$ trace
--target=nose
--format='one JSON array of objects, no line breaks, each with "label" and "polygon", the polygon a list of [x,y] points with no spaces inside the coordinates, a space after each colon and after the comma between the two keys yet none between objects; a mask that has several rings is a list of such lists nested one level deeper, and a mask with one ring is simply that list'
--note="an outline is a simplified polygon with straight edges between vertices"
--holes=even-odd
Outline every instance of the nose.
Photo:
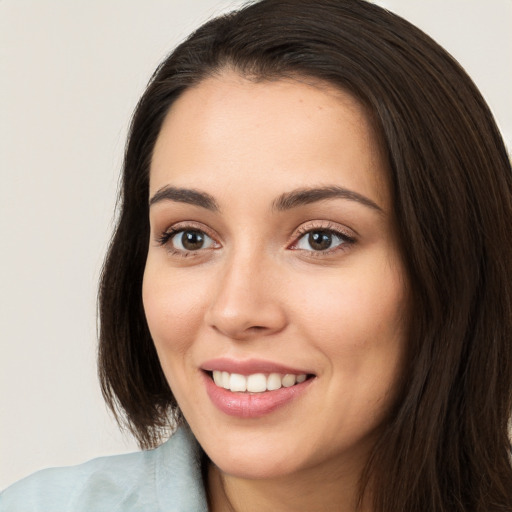
[{"label": "nose", "polygon": [[235,257],[226,262],[216,287],[216,292],[206,313],[205,320],[210,327],[232,339],[239,340],[248,340],[277,333],[285,328],[287,321],[284,306],[279,298],[283,287],[278,277],[278,272],[271,263],[254,254],[247,257]]}]

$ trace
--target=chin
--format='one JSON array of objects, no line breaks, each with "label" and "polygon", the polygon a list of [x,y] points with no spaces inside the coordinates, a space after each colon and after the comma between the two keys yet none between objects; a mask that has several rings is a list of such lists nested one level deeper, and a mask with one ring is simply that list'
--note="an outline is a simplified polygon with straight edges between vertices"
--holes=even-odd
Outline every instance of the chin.
[{"label": "chin", "polygon": [[285,461],[281,461],[262,456],[261,454],[256,457],[239,456],[228,457],[224,454],[211,460],[223,474],[242,479],[258,480],[273,479],[277,479],[281,477],[285,477],[294,473],[298,469],[296,464],[289,460]]}]

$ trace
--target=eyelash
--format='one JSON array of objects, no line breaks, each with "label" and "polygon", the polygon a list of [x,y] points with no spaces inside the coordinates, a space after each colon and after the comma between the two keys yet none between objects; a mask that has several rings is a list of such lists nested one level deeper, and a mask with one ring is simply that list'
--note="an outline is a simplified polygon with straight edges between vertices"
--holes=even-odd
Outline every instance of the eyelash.
[{"label": "eyelash", "polygon": [[197,232],[205,234],[210,239],[214,240],[213,236],[209,235],[202,225],[186,224],[169,228],[157,237],[156,241],[159,246],[166,247],[167,251],[172,255],[182,257],[197,256],[201,249],[194,251],[184,251],[174,248],[170,242],[177,234],[189,231]]},{"label": "eyelash", "polygon": [[[312,257],[322,257],[340,251],[346,250],[351,246],[356,243],[356,239],[351,235],[336,227],[330,223],[326,225],[316,224],[306,224],[302,226],[294,233],[292,243],[288,243],[287,247],[292,250],[307,252]],[[192,224],[187,224],[169,228],[157,237],[156,241],[159,246],[165,247],[172,256],[186,257],[199,255],[200,251],[209,250],[209,248],[192,251],[185,251],[174,248],[170,242],[177,234],[189,231],[202,233],[212,240],[216,243],[214,237],[209,234],[203,227]],[[336,237],[342,242],[333,248],[317,251],[297,248],[293,246],[298,244],[303,237],[313,232],[321,232]]]},{"label": "eyelash", "polygon": [[[346,231],[334,226],[332,223],[325,224],[313,223],[309,223],[301,226],[293,236],[294,241],[290,249],[295,250],[308,252],[311,257],[323,257],[340,251],[344,251],[357,242],[354,236],[348,234]],[[315,233],[316,232],[321,232],[336,237],[342,242],[335,247],[317,251],[295,248],[292,246],[298,244],[302,238],[311,233]]]}]

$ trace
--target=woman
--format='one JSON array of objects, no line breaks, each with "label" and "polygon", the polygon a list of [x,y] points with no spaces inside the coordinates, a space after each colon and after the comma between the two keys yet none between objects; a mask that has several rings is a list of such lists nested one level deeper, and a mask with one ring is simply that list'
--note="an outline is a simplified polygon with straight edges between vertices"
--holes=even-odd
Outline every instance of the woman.
[{"label": "woman", "polygon": [[4,493],[5,510],[16,510],[31,502],[33,510],[261,510],[468,511],[511,510],[512,500],[508,429],[512,387],[511,346],[511,169],[504,146],[488,108],[467,75],[436,43],[405,21],[369,3],[356,0],[264,0],[202,26],[160,65],[136,109],[126,152],[120,217],[104,267],[100,293],[100,373],[105,399],[146,449],[158,446],[173,429],[178,431],[155,451],[97,460],[75,468],[45,471],[14,486]]}]

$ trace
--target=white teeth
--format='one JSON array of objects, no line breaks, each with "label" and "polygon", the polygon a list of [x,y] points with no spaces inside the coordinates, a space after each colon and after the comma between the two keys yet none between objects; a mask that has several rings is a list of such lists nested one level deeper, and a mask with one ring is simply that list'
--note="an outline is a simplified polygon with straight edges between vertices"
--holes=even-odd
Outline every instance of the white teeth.
[{"label": "white teeth", "polygon": [[266,391],[267,387],[267,377],[263,374],[253,374],[247,377],[247,391],[252,392],[262,392]]},{"label": "white teeth", "polygon": [[245,376],[238,374],[234,373],[230,375],[229,385],[229,389],[234,392],[245,392],[247,389],[247,379]]},{"label": "white teeth", "polygon": [[267,389],[270,390],[276,390],[281,388],[282,386],[282,378],[280,374],[274,373],[272,373],[268,376],[267,381]]},{"label": "white teeth", "polygon": [[242,392],[259,393],[269,391],[277,390],[283,387],[290,387],[296,384],[304,382],[307,378],[307,374],[287,374],[283,375],[278,373],[272,373],[267,375],[262,373],[258,373],[247,376],[235,373],[231,374],[228,372],[215,370],[213,372],[213,379],[216,385],[234,392]]},{"label": "white teeth", "polygon": [[301,383],[305,381],[307,377],[305,374],[301,374],[296,376],[296,381],[297,383]]},{"label": "white teeth", "polygon": [[213,371],[213,379],[216,385],[220,387],[223,387],[222,382],[222,372],[218,371]]},{"label": "white teeth", "polygon": [[282,381],[282,385],[285,387],[289,387],[293,386],[296,382],[296,376],[292,374],[287,374],[283,377]]}]

